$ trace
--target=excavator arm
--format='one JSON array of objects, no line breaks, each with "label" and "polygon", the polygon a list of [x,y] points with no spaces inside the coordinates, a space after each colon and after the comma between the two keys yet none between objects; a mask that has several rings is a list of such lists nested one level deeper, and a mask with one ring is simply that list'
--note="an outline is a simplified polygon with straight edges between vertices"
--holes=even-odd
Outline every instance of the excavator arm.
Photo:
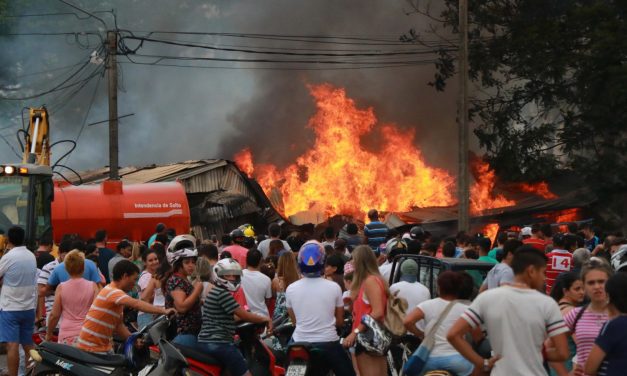
[{"label": "excavator arm", "polygon": [[30,108],[29,113],[29,128],[26,134],[25,139],[24,153],[22,163],[27,164],[34,164],[42,166],[50,166],[49,124],[49,119],[47,110],[44,106],[40,108]]}]

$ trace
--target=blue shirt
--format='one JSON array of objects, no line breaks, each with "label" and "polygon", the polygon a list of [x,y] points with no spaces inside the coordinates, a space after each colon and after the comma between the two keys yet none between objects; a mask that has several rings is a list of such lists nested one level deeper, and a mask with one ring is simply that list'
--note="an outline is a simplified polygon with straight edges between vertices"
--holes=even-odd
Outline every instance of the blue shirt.
[{"label": "blue shirt", "polygon": [[388,232],[388,227],[383,223],[379,221],[373,221],[365,225],[364,230],[364,235],[367,237],[369,246],[375,251],[382,243],[385,243]]},{"label": "blue shirt", "polygon": [[605,324],[595,342],[606,354],[602,365],[599,374],[610,376],[619,376],[624,375],[627,368],[627,316],[618,316]]},{"label": "blue shirt", "polygon": [[[68,281],[70,277],[66,270],[64,263],[62,263],[55,267],[49,278],[47,283],[52,286],[56,286],[63,282]],[[83,276],[84,279],[97,283],[101,283],[101,278],[95,263],[90,260],[85,260],[85,266]]]}]

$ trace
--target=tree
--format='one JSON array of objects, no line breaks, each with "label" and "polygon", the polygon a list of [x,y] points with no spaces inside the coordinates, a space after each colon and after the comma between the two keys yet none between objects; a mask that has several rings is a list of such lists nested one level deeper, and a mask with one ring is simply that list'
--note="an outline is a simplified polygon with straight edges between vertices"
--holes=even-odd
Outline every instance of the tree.
[{"label": "tree", "polygon": [[[627,124],[627,37],[627,2],[599,0],[469,0],[469,76],[481,89],[473,99],[469,115],[476,126],[475,133],[491,164],[500,176],[513,180],[530,180],[547,177],[558,168],[569,168],[584,176],[588,185],[602,198],[612,193],[623,192],[627,185],[627,138],[625,132]],[[458,33],[458,0],[445,0],[444,8],[436,18],[432,12],[416,10],[439,21],[448,32]],[[439,90],[445,90],[447,80],[454,76],[455,55],[441,52],[434,86]],[[415,42],[419,39],[414,32],[400,38]]]}]

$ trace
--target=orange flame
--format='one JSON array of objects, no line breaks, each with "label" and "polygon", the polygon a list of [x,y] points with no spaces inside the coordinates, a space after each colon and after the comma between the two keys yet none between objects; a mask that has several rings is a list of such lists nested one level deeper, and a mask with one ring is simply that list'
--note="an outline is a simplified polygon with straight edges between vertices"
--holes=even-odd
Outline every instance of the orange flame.
[{"label": "orange flame", "polygon": [[516,201],[509,200],[500,194],[494,195],[493,190],[496,183],[496,176],[494,170],[491,169],[488,163],[480,159],[476,159],[472,164],[476,179],[476,183],[471,187],[470,198],[470,208],[472,213],[479,213],[484,210],[498,208],[515,205]]},{"label": "orange flame", "polygon": [[[250,177],[254,176],[268,197],[280,197],[283,207],[277,209],[287,216],[312,209],[327,215],[344,214],[362,217],[371,207],[383,211],[407,211],[415,207],[451,206],[457,202],[455,180],[447,171],[428,166],[425,162],[421,151],[414,146],[415,130],[402,130],[393,124],[382,125],[375,134],[380,137],[380,149],[375,152],[364,149],[360,143],[361,137],[372,133],[377,120],[372,108],[358,108],[353,100],[347,96],[345,90],[328,84],[307,86],[316,103],[317,111],[307,125],[313,129],[315,136],[314,144],[292,164],[281,170],[272,164],[253,164],[253,156],[249,148],[245,148],[234,156],[237,166]],[[476,214],[484,210],[516,205],[516,202],[493,192],[496,182],[496,175],[487,162],[479,159],[472,163],[476,182],[471,188],[471,213]],[[554,198],[545,182],[524,187],[533,193]]]},{"label": "orange flame", "polygon": [[[424,162],[421,151],[414,147],[414,130],[403,131],[391,123],[381,126],[380,150],[376,152],[367,151],[360,145],[359,138],[372,132],[377,120],[372,108],[359,109],[352,99],[348,98],[344,89],[325,84],[308,86],[316,102],[317,112],[310,120],[308,126],[312,128],[316,136],[313,147],[297,158],[296,162],[281,170],[270,164],[263,164],[249,168],[268,196],[273,188],[278,189],[282,196],[284,214],[289,216],[315,207],[329,215],[341,213],[361,217],[372,207],[384,211],[407,211],[413,207],[442,206],[452,205],[456,201],[454,197],[455,187],[454,178],[442,169],[430,167]],[[249,151],[239,152],[238,165],[247,166]]]},{"label": "orange flame", "polygon": [[537,195],[546,199],[555,199],[559,197],[553,193],[549,189],[548,184],[544,181],[536,183],[522,183],[516,186],[517,188],[524,192],[533,194]]},{"label": "orange flame", "polygon": [[489,238],[491,240],[492,244],[494,244],[499,228],[499,224],[497,223],[490,223],[485,226],[482,231],[485,237]]},{"label": "orange flame", "polygon": [[234,159],[235,163],[239,169],[245,173],[249,177],[253,177],[254,167],[253,163],[252,154],[250,148],[245,148],[240,151],[234,155]]}]

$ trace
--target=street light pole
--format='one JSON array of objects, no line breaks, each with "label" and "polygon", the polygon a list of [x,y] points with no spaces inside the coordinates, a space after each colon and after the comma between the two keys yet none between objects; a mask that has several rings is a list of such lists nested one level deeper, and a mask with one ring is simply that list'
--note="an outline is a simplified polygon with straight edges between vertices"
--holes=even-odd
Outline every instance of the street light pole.
[{"label": "street light pole", "polygon": [[460,42],[458,60],[460,83],[459,81],[458,120],[458,231],[469,231],[470,220],[469,219],[469,181],[468,154],[469,149],[468,142],[469,135],[468,128],[468,90],[467,86],[468,78],[468,15],[467,0],[459,0],[459,24]]}]

